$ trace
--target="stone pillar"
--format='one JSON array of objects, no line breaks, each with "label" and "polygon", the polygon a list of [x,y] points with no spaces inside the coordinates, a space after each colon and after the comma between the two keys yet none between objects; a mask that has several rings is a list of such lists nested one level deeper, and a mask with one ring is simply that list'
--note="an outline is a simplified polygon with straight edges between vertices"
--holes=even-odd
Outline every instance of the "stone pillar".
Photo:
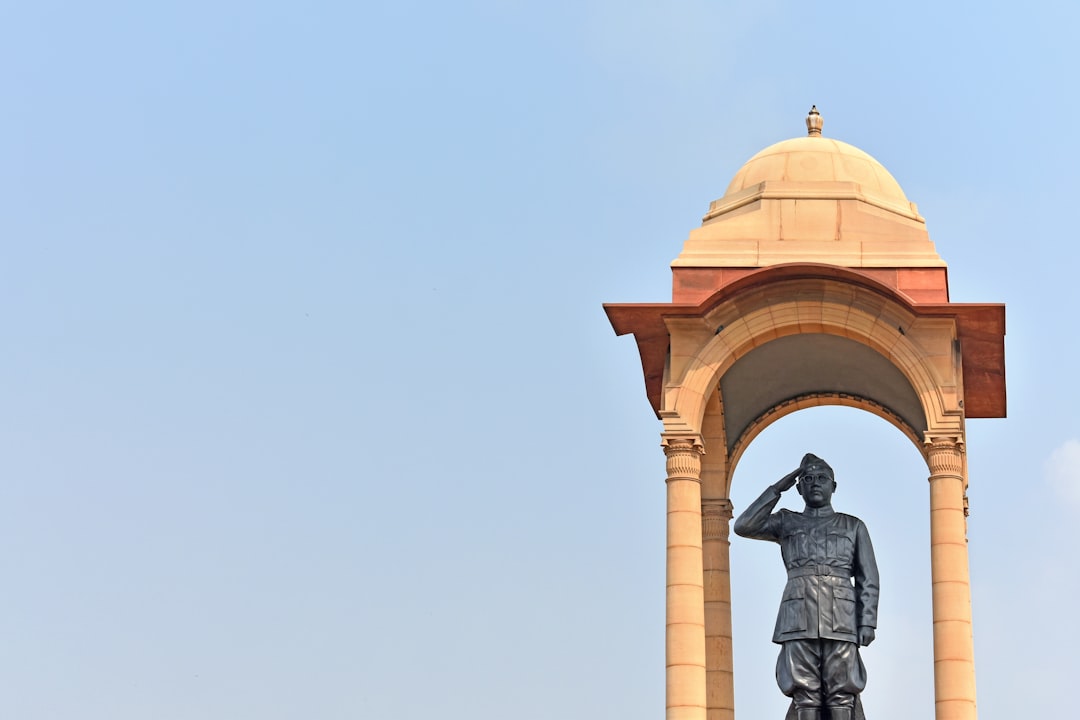
[{"label": "stone pillar", "polygon": [[969,569],[966,530],[965,497],[966,485],[963,440],[961,435],[931,437],[927,434],[927,455],[930,472],[930,518],[933,612],[934,664],[936,720],[975,720],[977,716],[971,613]]},{"label": "stone pillar", "polygon": [[734,696],[730,574],[730,553],[729,528],[733,507],[729,499],[702,499],[703,527],[703,552],[707,695],[707,720],[734,720]]},{"label": "stone pillar", "polygon": [[701,498],[700,474],[703,445],[699,436],[665,435],[663,441],[667,472],[667,586],[666,609],[666,720],[706,720],[706,685]]}]

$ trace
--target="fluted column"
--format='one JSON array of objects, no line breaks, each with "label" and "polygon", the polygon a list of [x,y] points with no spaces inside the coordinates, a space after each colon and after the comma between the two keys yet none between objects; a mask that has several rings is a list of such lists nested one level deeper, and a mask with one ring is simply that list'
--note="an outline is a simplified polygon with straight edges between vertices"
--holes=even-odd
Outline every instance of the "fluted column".
[{"label": "fluted column", "polygon": [[730,551],[729,528],[733,507],[729,499],[702,499],[703,530],[703,558],[704,582],[707,701],[707,720],[734,720],[734,697],[730,575]]},{"label": "fluted column", "polygon": [[933,604],[936,720],[973,720],[977,717],[970,595],[970,582],[966,531],[965,496],[966,486],[963,439],[961,435],[927,436],[931,517],[930,521]]},{"label": "fluted column", "polygon": [[667,583],[666,618],[666,720],[706,720],[706,684],[701,501],[700,475],[703,446],[698,436],[665,435],[662,442],[667,460]]}]

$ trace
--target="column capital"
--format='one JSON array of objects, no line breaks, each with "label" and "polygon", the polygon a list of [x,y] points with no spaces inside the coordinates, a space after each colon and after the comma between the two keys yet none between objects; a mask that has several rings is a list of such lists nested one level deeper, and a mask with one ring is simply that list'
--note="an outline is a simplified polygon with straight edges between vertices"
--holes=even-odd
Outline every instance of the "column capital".
[{"label": "column capital", "polygon": [[729,499],[702,499],[703,540],[714,540],[728,541],[729,537],[729,523],[733,515],[733,505]]},{"label": "column capital", "polygon": [[661,436],[661,446],[664,448],[665,454],[669,455],[673,452],[684,452],[690,450],[695,451],[699,456],[705,453],[703,440],[699,434],[693,433],[663,433]]},{"label": "column capital", "polygon": [[923,445],[927,452],[944,451],[951,452],[955,451],[962,454],[965,450],[965,438],[963,432],[948,432],[938,433],[927,431],[924,435]]},{"label": "column capital", "polygon": [[964,434],[934,434],[929,432],[925,434],[924,445],[931,477],[945,475],[963,477],[963,457],[965,450]]},{"label": "column capital", "polygon": [[662,445],[666,458],[667,481],[678,480],[687,480],[700,483],[701,467],[701,457],[704,453],[704,445],[700,435],[680,434],[670,434],[664,433],[662,437]]}]

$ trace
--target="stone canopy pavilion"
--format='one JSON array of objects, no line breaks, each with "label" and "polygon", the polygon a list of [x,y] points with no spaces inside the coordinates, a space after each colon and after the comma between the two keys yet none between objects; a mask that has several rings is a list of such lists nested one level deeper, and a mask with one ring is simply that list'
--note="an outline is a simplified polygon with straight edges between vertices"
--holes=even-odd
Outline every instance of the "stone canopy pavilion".
[{"label": "stone canopy pavilion", "polygon": [[928,465],[936,720],[976,720],[976,707],[966,526],[968,477],[965,444],[966,419],[1005,417],[1004,304],[950,303],[946,264],[929,238],[924,219],[891,174],[870,155],[848,144],[822,136],[822,119],[815,107],[806,119],[808,135],[773,144],[753,156],[734,176],[723,197],[711,203],[700,227],[693,229],[672,266],[672,303],[604,305],[616,334],[633,334],[640,354],[647,399],[663,425],[662,442],[667,464],[666,720],[726,720],[734,717],[728,528],[732,513],[730,486],[736,464],[749,443],[772,422],[798,410],[825,404],[860,408],[887,420],[917,447]]}]

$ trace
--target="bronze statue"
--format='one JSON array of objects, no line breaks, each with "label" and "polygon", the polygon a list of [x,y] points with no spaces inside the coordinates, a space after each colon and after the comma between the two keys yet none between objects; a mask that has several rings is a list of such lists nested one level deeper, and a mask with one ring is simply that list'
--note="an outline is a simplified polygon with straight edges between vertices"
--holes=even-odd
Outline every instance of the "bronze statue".
[{"label": "bronze statue", "polygon": [[[772,640],[781,645],[775,673],[782,692],[793,700],[787,716],[788,720],[862,720],[863,714],[859,696],[866,683],[866,673],[858,648],[874,641],[879,590],[879,576],[869,535],[861,519],[834,511],[830,501],[836,485],[831,466],[813,454],[805,454],[799,467],[771,486],[740,515],[733,526],[737,535],[779,543],[788,576]],[[772,512],[782,493],[795,484],[807,507],[800,513],[787,510]]]}]

